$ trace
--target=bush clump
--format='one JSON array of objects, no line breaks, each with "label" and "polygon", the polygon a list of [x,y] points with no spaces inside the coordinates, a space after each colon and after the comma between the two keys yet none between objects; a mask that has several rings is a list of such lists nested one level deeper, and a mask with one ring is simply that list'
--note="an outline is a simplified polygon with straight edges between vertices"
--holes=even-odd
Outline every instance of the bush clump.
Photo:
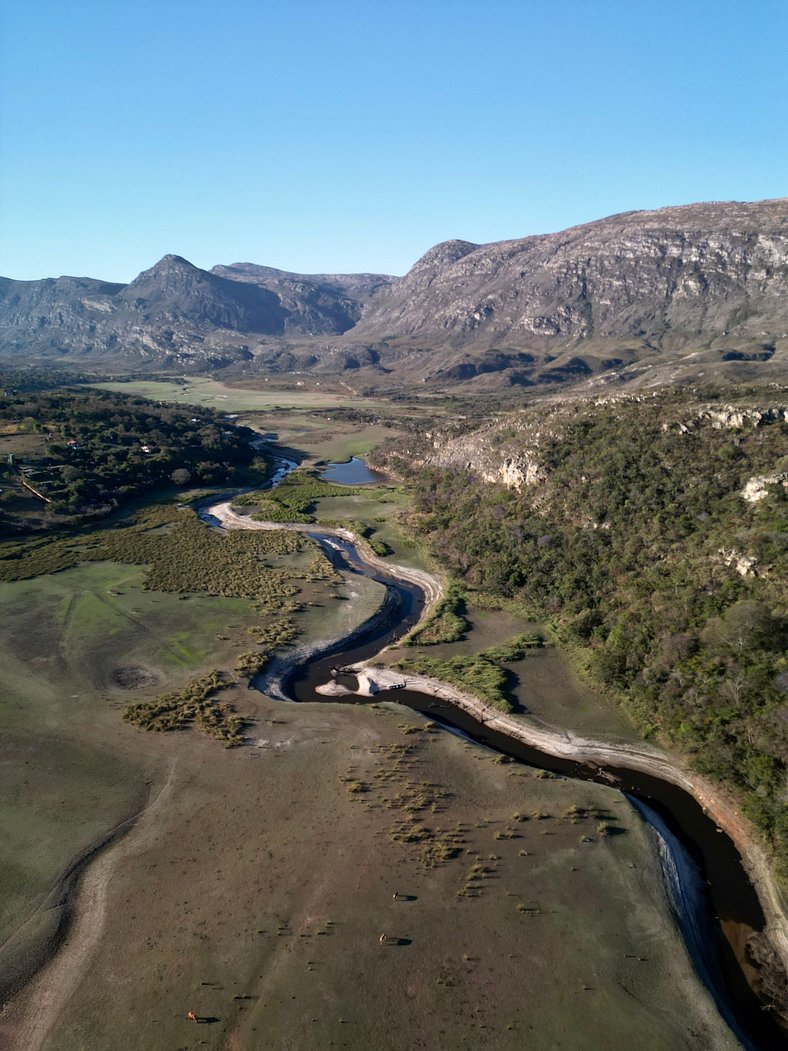
[{"label": "bush clump", "polygon": [[236,714],[230,705],[217,700],[218,693],[234,685],[234,681],[215,671],[189,682],[182,690],[166,693],[152,701],[132,704],[124,710],[123,720],[150,732],[167,732],[181,730],[193,725],[204,732],[225,742],[227,747],[239,745],[244,739],[245,720]]}]

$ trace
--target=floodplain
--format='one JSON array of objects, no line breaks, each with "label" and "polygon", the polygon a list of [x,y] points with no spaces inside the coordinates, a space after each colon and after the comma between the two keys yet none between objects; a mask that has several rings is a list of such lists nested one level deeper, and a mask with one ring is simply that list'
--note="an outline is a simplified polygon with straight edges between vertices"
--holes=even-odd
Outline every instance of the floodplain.
[{"label": "floodplain", "polygon": [[[621,794],[607,787],[549,776],[460,738],[394,703],[291,705],[271,700],[249,686],[237,666],[286,620],[288,645],[347,635],[379,606],[384,590],[355,574],[336,574],[312,547],[242,533],[222,538],[172,506],[109,529],[58,550],[51,572],[10,570],[1,584],[0,655],[4,687],[0,866],[3,903],[0,957],[11,1000],[0,1020],[0,1042],[20,1051],[81,1051],[90,1047],[203,1048],[522,1048],[733,1048],[737,1046],[692,968],[663,887],[655,838]],[[122,718],[131,703],[145,705],[211,671],[232,680],[220,697],[243,722],[243,745],[229,748],[194,722],[174,732],[149,732]],[[584,693],[548,646],[513,666],[522,707],[547,723],[600,728],[604,704]],[[428,561],[406,534],[407,495],[394,486],[384,499],[368,490],[316,500],[314,518],[362,525],[390,547],[392,560]],[[509,612],[469,605],[465,639],[422,649],[435,655],[482,651],[529,626]],[[327,444],[323,420],[314,428],[290,417],[302,452],[315,462],[363,452],[378,435],[351,421]],[[221,568],[255,565],[262,599],[236,575],[222,588]],[[32,567],[49,568],[38,547]],[[610,716],[609,733],[628,733]]]}]

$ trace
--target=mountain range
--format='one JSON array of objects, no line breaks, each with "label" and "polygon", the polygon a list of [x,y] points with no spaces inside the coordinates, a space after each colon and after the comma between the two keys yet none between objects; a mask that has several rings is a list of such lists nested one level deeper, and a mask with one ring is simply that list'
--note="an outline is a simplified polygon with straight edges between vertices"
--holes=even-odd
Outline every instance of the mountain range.
[{"label": "mountain range", "polygon": [[245,262],[201,270],[177,255],[168,255],[126,285],[89,278],[64,277],[22,282],[0,277],[0,358],[37,363],[50,359],[106,370],[209,370],[218,368],[276,373],[355,374],[365,387],[419,382],[439,387],[470,383],[473,387],[567,383],[638,385],[697,378],[772,379],[784,377],[788,345],[788,198],[751,203],[712,203],[626,213],[558,232],[483,245],[455,239],[432,247],[403,278],[377,274],[301,275]]}]

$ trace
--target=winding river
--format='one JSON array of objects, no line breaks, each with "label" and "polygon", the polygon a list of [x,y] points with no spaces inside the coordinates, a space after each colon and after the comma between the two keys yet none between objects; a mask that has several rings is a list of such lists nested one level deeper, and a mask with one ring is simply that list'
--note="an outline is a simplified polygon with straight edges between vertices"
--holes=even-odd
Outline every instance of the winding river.
[{"label": "winding river", "polygon": [[[710,991],[723,1017],[745,1048],[762,1051],[788,1046],[786,1035],[749,986],[742,947],[747,935],[768,925],[763,906],[768,905],[770,934],[782,935],[780,903],[767,872],[759,880],[760,899],[732,840],[690,791],[695,785],[668,757],[644,744],[642,750],[573,738],[571,734],[535,730],[521,720],[495,712],[481,702],[439,683],[410,676],[405,687],[382,695],[515,760],[562,776],[605,783],[621,790],[655,833],[669,898],[699,976]],[[418,622],[427,603],[439,597],[440,585],[426,574],[382,562],[348,530],[291,526],[315,538],[336,568],[365,576],[386,585],[387,597],[382,610],[349,637],[299,648],[272,661],[257,686],[271,696],[301,702],[369,702],[356,692],[364,665]],[[226,500],[199,510],[208,523],[230,529],[282,528],[281,523],[259,523],[234,513]],[[317,692],[328,682],[346,690],[341,696]],[[277,481],[294,465],[288,464],[278,471]],[[386,686],[386,672],[372,673]],[[404,678],[389,671],[388,683]]]}]

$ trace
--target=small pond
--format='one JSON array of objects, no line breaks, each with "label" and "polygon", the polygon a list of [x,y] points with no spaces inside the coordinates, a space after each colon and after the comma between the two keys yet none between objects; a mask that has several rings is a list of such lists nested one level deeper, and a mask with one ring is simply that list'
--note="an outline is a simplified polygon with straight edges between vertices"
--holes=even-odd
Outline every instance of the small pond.
[{"label": "small pond", "polygon": [[330,463],[325,471],[321,472],[320,479],[342,485],[358,485],[377,484],[387,480],[384,475],[369,468],[363,459],[353,456],[347,463]]}]

